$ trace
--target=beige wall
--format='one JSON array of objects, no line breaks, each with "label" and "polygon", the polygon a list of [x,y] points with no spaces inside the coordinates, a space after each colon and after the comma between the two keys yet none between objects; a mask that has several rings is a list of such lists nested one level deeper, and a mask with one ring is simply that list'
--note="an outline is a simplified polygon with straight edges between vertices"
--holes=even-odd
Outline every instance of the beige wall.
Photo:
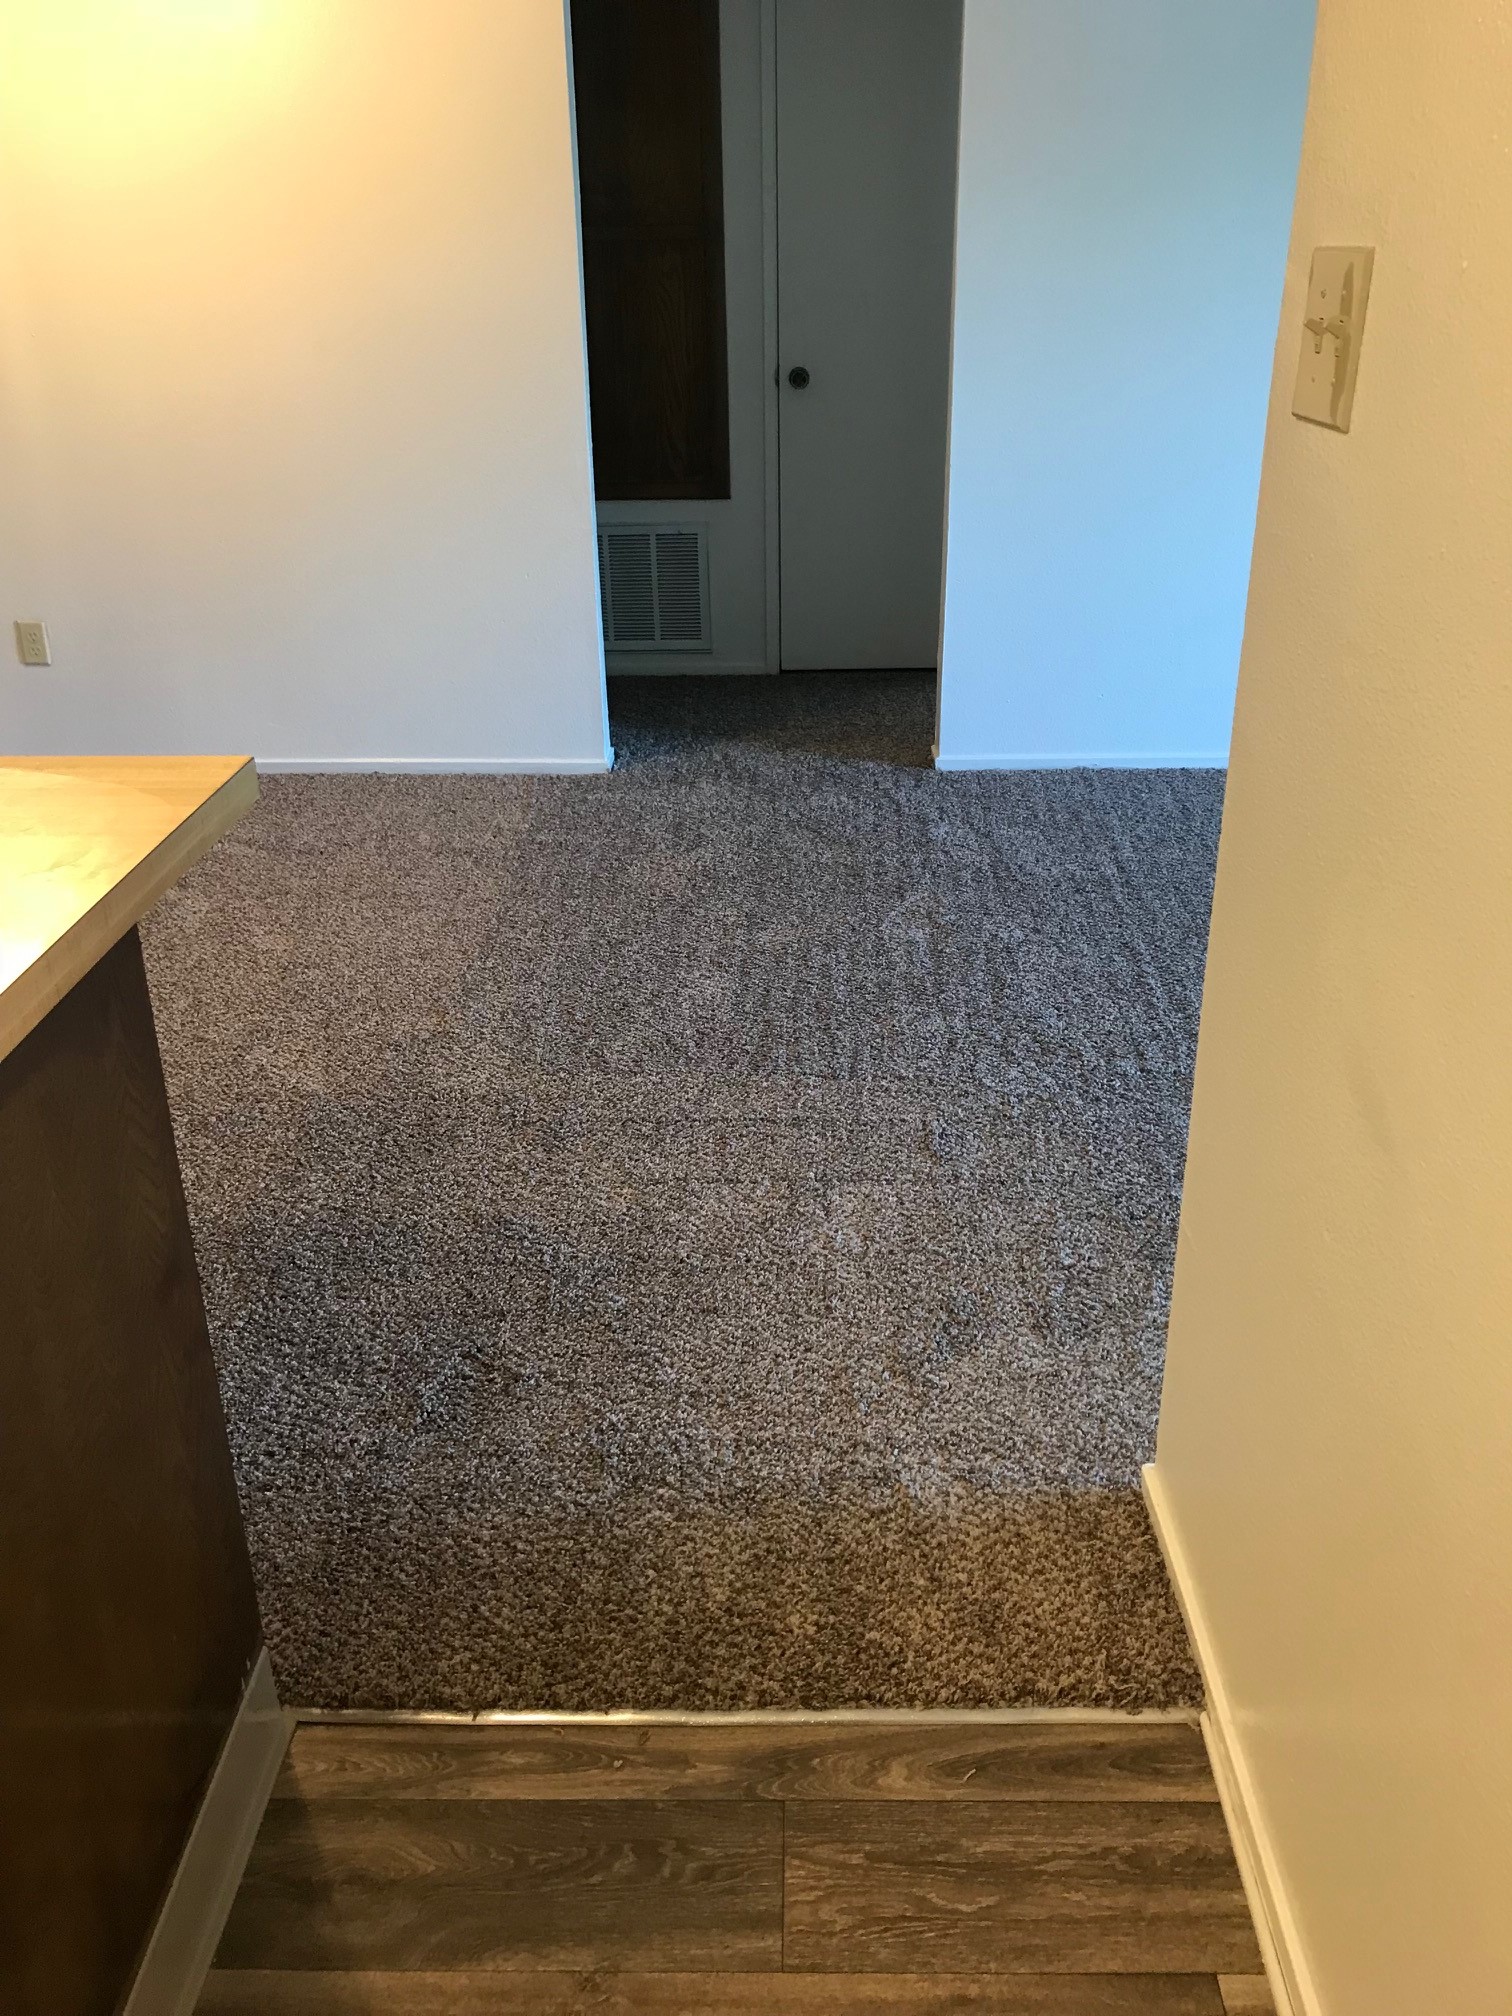
[{"label": "beige wall", "polygon": [[[8,0],[0,13],[0,649],[0,744],[22,750],[250,749],[262,757],[496,761],[601,767],[605,752],[564,0]],[[13,616],[47,620],[56,663],[48,673],[21,671],[7,635]]]},{"label": "beige wall", "polygon": [[[1433,8],[1324,0],[1264,471],[1200,1051],[1157,1472],[1302,1953],[1327,2016],[1408,2016],[1512,2010],[1512,606],[1512,10],[1501,0],[1441,0]],[[1379,247],[1351,435],[1297,423],[1288,412],[1311,246],[1359,242]]]}]

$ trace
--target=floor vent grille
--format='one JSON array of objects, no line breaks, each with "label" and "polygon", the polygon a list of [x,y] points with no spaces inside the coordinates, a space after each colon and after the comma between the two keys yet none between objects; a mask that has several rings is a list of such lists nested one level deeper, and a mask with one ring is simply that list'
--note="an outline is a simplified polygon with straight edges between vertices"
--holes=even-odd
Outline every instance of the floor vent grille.
[{"label": "floor vent grille", "polygon": [[698,525],[603,525],[598,534],[601,599],[605,645],[607,650],[707,651],[711,648],[706,529]]}]

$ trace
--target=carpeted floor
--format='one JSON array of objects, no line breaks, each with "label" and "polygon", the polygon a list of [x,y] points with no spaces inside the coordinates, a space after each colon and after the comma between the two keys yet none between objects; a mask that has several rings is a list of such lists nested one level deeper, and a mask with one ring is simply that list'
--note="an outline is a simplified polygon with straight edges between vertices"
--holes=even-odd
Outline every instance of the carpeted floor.
[{"label": "carpeted floor", "polygon": [[164,902],[147,931],[149,965],[267,1631],[286,1699],[333,1706],[1165,1705],[1195,1701],[1199,1686],[1138,1497],[1138,1464],[1151,1453],[1222,778],[1207,772],[1077,772],[939,776],[927,767],[932,682],[870,676],[615,683],[616,772],[606,779],[272,778],[257,812]]}]

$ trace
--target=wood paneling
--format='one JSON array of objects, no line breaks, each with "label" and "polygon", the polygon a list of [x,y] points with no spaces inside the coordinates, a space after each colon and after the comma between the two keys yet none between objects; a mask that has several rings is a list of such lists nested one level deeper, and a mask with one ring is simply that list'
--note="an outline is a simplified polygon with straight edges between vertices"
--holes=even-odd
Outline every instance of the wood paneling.
[{"label": "wood paneling", "polygon": [[847,1972],[1243,1972],[1258,1967],[1258,1952],[1221,1810],[1215,1806],[1098,1802],[961,1804],[944,1805],[863,1804],[793,1805],[786,1809],[786,1960],[795,1969]]},{"label": "wood paneling", "polygon": [[585,1799],[674,1797],[795,1800],[888,1799],[1217,1801],[1199,1729],[1190,1723],[1119,1721],[1100,1723],[852,1725],[644,1725],[640,1727],[333,1724],[303,1727],[294,1740],[274,1797],[377,1797],[387,1799]]},{"label": "wood paneling", "polygon": [[460,1973],[316,1974],[212,1973],[197,2016],[1224,2016],[1212,1976],[929,1976],[761,1974],[518,1974]]},{"label": "wood paneling", "polygon": [[128,932],[0,1064],[0,1616],[0,1786],[0,2007],[12,2016],[108,2016],[130,1978],[260,1644],[258,1618],[136,931]]},{"label": "wood paneling", "polygon": [[[327,1800],[271,1803],[221,1944],[217,1963],[227,1967],[573,1969],[604,1965],[652,1971],[776,1969],[780,1964],[782,1931],[782,1811],[760,1803]],[[298,1909],[298,1900],[317,1898],[319,1909]]]},{"label": "wood paneling", "polygon": [[1225,2016],[1275,2016],[1275,2004],[1267,1978],[1263,1975],[1221,1976],[1219,1986]]},{"label": "wood paneling", "polygon": [[596,489],[599,499],[719,499],[729,495],[729,466],[718,0],[571,0],[583,241],[585,304]]}]

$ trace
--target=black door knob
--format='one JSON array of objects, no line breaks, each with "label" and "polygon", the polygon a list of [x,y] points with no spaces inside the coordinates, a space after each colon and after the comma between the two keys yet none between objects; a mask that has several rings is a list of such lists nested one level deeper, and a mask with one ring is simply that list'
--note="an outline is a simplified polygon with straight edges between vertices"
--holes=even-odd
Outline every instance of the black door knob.
[{"label": "black door knob", "polygon": [[800,390],[804,389],[810,384],[810,373],[804,366],[794,366],[788,374],[788,382],[793,389]]}]

